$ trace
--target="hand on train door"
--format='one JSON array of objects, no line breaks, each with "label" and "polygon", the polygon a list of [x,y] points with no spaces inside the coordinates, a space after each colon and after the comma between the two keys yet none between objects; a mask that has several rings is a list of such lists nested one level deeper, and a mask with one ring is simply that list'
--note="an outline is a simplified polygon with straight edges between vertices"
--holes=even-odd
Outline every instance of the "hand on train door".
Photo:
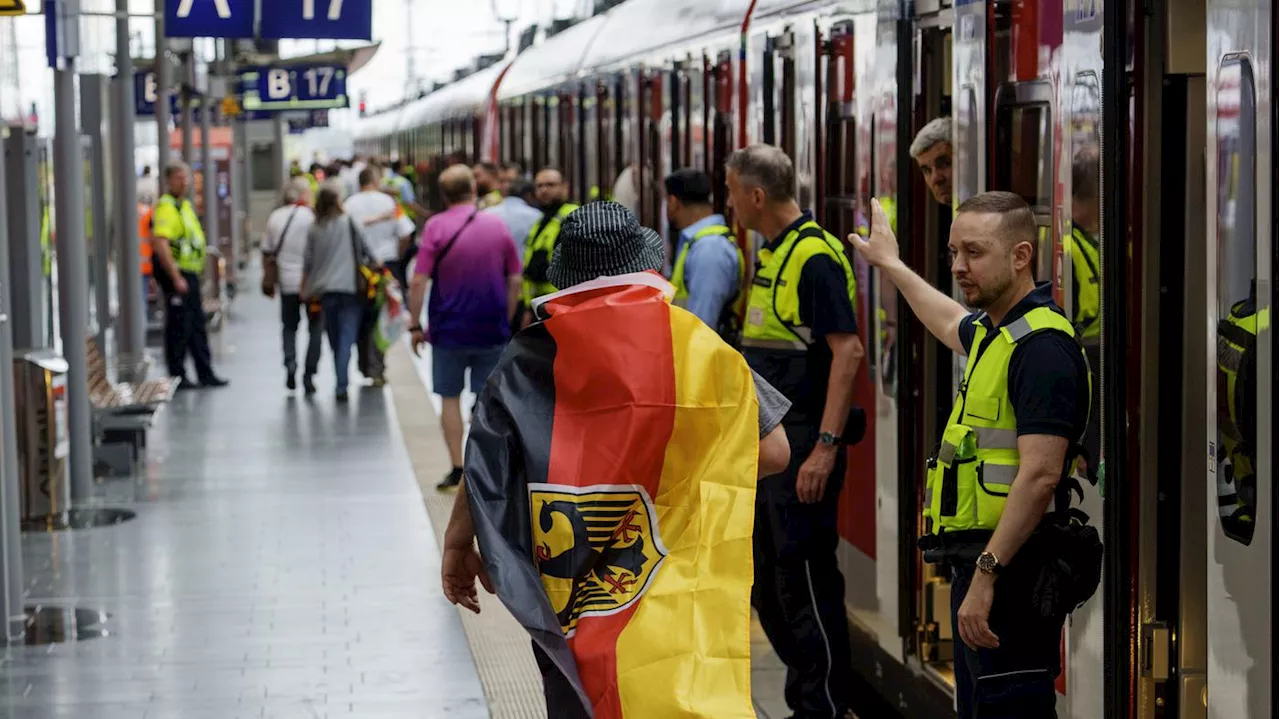
[{"label": "hand on train door", "polygon": [[989,618],[994,596],[994,577],[980,573],[975,573],[957,616],[958,629],[963,642],[974,650],[983,649],[995,649],[999,647],[999,639],[990,629]]},{"label": "hand on train door", "polygon": [[869,236],[866,240],[855,233],[849,235],[848,240],[870,265],[882,267],[900,259],[899,245],[886,215],[878,200],[872,199],[872,224]]}]

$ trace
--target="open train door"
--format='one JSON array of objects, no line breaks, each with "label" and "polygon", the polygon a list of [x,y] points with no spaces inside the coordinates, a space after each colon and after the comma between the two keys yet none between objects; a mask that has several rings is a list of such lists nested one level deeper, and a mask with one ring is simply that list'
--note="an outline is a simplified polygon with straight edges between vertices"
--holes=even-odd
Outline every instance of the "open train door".
[{"label": "open train door", "polygon": [[1203,260],[1208,271],[1205,304],[1212,333],[1203,347],[1211,371],[1204,410],[1209,420],[1203,478],[1209,509],[1207,567],[1208,716],[1212,719],[1276,716],[1276,561],[1277,393],[1275,317],[1277,282],[1275,115],[1276,5],[1268,1],[1210,0],[1207,5],[1207,230],[1210,237]]}]

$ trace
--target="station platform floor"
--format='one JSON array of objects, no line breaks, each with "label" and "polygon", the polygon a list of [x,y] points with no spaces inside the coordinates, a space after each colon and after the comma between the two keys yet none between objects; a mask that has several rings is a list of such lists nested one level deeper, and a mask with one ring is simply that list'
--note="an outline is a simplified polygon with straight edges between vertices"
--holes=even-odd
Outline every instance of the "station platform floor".
[{"label": "station platform floor", "polygon": [[[434,489],[450,466],[437,419],[439,398],[430,394],[429,359],[417,360],[401,345],[390,354],[386,388],[353,386],[349,405],[334,403],[331,358],[326,347],[314,399],[286,392],[281,364],[278,304],[246,289],[236,300],[220,332],[212,335],[217,370],[232,382],[226,389],[180,392],[156,421],[145,469],[134,479],[100,479],[87,506],[127,509],[137,516],[114,527],[22,535],[27,605],[76,610],[85,619],[78,638],[50,644],[44,636],[0,654],[0,717],[130,719],[409,717],[420,719],[540,719],[545,716],[540,683],[525,634],[496,599],[484,593],[479,617],[449,605],[439,589],[439,542],[454,495]],[[753,689],[760,718],[780,719],[788,714],[781,698],[784,671],[757,626],[753,635]]]}]

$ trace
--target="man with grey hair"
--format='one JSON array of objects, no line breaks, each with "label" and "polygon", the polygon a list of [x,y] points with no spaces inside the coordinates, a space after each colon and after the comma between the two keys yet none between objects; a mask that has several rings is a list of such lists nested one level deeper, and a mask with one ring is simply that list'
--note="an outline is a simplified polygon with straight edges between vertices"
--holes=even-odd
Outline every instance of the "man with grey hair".
[{"label": "man with grey hair", "polygon": [[726,178],[730,204],[742,225],[763,235],[767,242],[759,253],[743,331],[743,353],[751,367],[793,403],[783,423],[792,451],[788,469],[761,481],[757,495],[754,537],[755,577],[753,601],[770,642],[788,667],[786,698],[796,717],[829,719],[846,716],[852,706],[848,626],[844,606],[844,581],[836,559],[838,499],[845,475],[846,446],[860,440],[866,416],[852,405],[854,378],[865,352],[855,319],[856,279],[843,243],[822,228],[794,199],[795,171],[790,158],[776,146],[754,145],[734,152],[728,160]]},{"label": "man with grey hair", "polygon": [[[302,315],[306,315],[309,336],[304,368],[303,383],[307,396],[315,393],[314,376],[317,372],[321,355],[324,330],[318,302],[307,303],[300,298],[300,292],[308,234],[315,221],[310,183],[302,176],[291,179],[284,192],[284,204],[269,215],[262,248],[264,264],[273,257],[278,269],[277,284],[281,294],[282,345],[286,374],[286,388],[290,391],[296,390],[297,359],[296,338]],[[264,292],[270,290],[273,295],[276,287],[268,287],[264,279]]]},{"label": "man with grey hair", "polygon": [[952,202],[952,119],[948,116],[936,118],[924,126],[916,136],[909,149],[910,155],[917,163],[936,201],[941,204],[949,206]]}]

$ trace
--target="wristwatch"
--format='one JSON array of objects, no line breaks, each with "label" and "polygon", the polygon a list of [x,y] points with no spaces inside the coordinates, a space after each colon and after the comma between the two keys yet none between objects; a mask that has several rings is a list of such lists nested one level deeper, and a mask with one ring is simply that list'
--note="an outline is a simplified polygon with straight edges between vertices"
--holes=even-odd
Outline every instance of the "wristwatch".
[{"label": "wristwatch", "polygon": [[994,576],[998,576],[1003,568],[998,559],[991,551],[984,551],[978,558],[976,564],[977,570],[985,574]]},{"label": "wristwatch", "polygon": [[419,325],[415,325],[408,328],[410,333],[418,332],[419,333],[423,332],[423,328]]},{"label": "wristwatch", "polygon": [[839,437],[833,433],[828,431],[822,431],[818,437],[818,443],[830,446],[837,446],[841,444],[841,441]]}]

